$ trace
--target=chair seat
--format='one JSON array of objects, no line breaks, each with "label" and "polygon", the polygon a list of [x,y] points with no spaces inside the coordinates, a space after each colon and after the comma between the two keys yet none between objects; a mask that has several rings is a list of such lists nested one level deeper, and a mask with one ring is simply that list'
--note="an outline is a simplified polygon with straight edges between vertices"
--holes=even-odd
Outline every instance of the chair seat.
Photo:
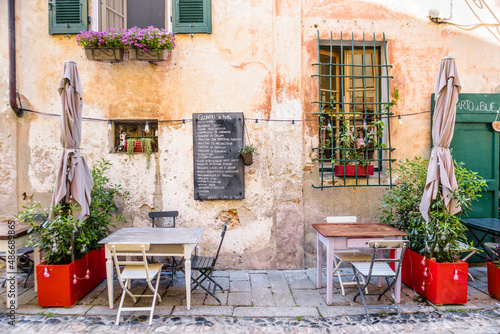
[{"label": "chair seat", "polygon": [[[373,263],[372,277],[377,277],[381,276],[386,277],[395,277],[395,273],[390,267],[387,263]],[[356,270],[364,276],[368,276],[370,270],[371,262],[352,262],[352,264],[356,269]]]},{"label": "chair seat", "polygon": [[[143,265],[128,265],[127,264],[121,273],[121,277],[123,280],[130,279],[146,279],[146,273]],[[156,275],[159,271],[162,266],[161,264],[149,264],[148,267],[149,279],[152,280]]]},{"label": "chair seat", "polygon": [[[19,257],[21,256],[30,254],[34,252],[34,248],[31,246],[24,246],[26,247],[19,248],[17,251],[17,256]],[[0,257],[5,257],[5,252],[0,252]]]},{"label": "chair seat", "polygon": [[192,256],[191,261],[191,268],[196,270],[197,269],[204,269],[211,268],[213,267],[214,257]]},{"label": "chair seat", "polygon": [[372,257],[372,256],[359,251],[355,251],[355,252],[350,251],[348,252],[335,252],[334,254],[336,258],[344,262],[363,261],[371,261]]}]

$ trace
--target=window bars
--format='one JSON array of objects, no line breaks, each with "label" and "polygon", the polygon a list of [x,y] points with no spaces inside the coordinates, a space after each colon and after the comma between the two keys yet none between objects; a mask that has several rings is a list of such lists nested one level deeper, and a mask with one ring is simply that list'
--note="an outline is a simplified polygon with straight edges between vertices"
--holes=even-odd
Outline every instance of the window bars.
[{"label": "window bars", "polygon": [[[319,112],[312,115],[318,115],[319,127],[319,147],[313,147],[319,154],[314,160],[320,163],[320,185],[312,187],[322,189],[331,187],[392,185],[390,174],[391,163],[396,160],[391,157],[392,151],[390,137],[389,107],[395,102],[389,102],[389,80],[388,69],[392,67],[387,61],[385,34],[382,41],[376,41],[374,33],[372,41],[366,41],[364,33],[362,41],[355,41],[353,34],[350,40],[345,40],[340,33],[340,40],[333,40],[330,32],[330,40],[320,40],[318,31],[318,63],[312,64],[318,67],[318,73],[312,76],[318,78],[318,91],[319,101],[312,101],[319,105]],[[386,177],[381,173],[387,169]]]}]

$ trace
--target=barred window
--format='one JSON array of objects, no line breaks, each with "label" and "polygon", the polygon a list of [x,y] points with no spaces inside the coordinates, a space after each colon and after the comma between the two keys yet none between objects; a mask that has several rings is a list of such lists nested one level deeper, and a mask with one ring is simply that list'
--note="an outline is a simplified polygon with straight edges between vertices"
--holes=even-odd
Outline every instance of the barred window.
[{"label": "barred window", "polygon": [[390,173],[391,153],[389,119],[391,102],[389,102],[389,79],[388,70],[391,66],[387,64],[387,58],[385,50],[385,36],[383,41],[365,40],[364,35],[362,41],[344,40],[341,33],[341,40],[322,40],[318,38],[318,63],[314,64],[318,69],[318,74],[313,75],[318,78],[319,100],[313,102],[319,104],[318,118],[319,122],[319,147],[316,147],[320,169],[320,185],[314,188],[325,188],[337,186],[386,185],[382,171]]}]

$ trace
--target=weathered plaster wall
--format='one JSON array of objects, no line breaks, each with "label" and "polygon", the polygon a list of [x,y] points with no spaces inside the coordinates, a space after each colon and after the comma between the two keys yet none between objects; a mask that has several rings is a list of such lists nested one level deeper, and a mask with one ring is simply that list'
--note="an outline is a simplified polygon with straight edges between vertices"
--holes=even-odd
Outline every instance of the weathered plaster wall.
[{"label": "weathered plaster wall", "polygon": [[[389,1],[264,0],[250,1],[213,1],[213,34],[177,35],[177,47],[170,62],[161,63],[157,66],[139,62],[110,64],[88,61],[72,36],[48,35],[46,1],[39,0],[30,2],[17,2],[18,89],[23,98],[23,106],[46,113],[61,113],[57,89],[64,61],[69,59],[77,61],[84,91],[84,116],[105,119],[128,119],[189,120],[194,112],[243,111],[247,118],[268,118],[274,120],[301,120],[293,131],[290,122],[246,122],[246,128],[251,142],[260,149],[254,164],[245,169],[246,199],[241,201],[193,201],[192,127],[190,121],[184,131],[178,122],[159,122],[159,151],[152,160],[149,171],[145,171],[145,158],[137,154],[131,161],[126,154],[108,154],[107,122],[83,122],[82,151],[90,165],[102,158],[113,163],[111,179],[132,193],[131,199],[121,206],[129,226],[148,226],[147,213],[152,210],[180,210],[179,226],[200,226],[206,228],[201,244],[202,252],[213,253],[220,236],[220,213],[234,209],[240,222],[229,229],[222,250],[220,265],[233,268],[288,268],[311,267],[315,265],[315,234],[309,226],[329,215],[357,215],[360,222],[374,222],[383,188],[336,188],[324,190],[313,189],[319,178],[311,147],[317,145],[317,123],[309,121],[317,107],[310,102],[317,99],[317,80],[310,76],[318,71],[311,64],[317,61],[317,36],[338,39],[341,31],[359,40],[365,32],[370,38],[374,32],[379,40],[384,32],[388,43],[388,61],[393,64],[391,90],[399,89],[401,100],[393,111],[402,115],[430,110],[430,99],[440,59],[448,55],[456,57],[464,92],[493,92],[500,84],[498,42],[446,26],[432,24],[414,8],[419,8],[419,1],[408,1],[406,6]],[[32,200],[39,200],[48,205],[61,149],[59,141],[59,118],[28,114],[19,120],[8,107],[8,48],[0,48],[0,88],[3,93],[3,106],[0,110],[0,171],[3,179],[0,188],[1,219],[12,217],[20,206]],[[391,119],[392,141],[396,159],[429,154],[430,114],[424,113],[404,118],[403,126]],[[7,24],[0,24],[0,44],[7,46]],[[6,6],[0,9],[0,22],[7,22]]]}]

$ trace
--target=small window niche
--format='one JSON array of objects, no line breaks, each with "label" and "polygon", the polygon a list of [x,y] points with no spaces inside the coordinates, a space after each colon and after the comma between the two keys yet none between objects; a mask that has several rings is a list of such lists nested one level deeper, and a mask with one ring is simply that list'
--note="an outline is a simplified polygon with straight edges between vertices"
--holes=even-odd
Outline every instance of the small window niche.
[{"label": "small window niche", "polygon": [[120,153],[118,152],[128,153],[127,148],[129,145],[133,145],[133,153],[144,152],[144,145],[151,145],[151,152],[158,152],[158,120],[111,120],[108,126],[110,131],[110,151],[113,153]]}]

